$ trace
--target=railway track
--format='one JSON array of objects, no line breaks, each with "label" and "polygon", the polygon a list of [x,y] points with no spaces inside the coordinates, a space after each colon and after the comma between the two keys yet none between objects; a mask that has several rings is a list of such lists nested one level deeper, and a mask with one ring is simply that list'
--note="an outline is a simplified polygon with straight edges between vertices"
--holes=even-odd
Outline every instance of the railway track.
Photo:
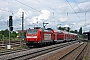
[{"label": "railway track", "polygon": [[13,60],[20,60],[31,59],[40,55],[42,55],[49,52],[62,48],[73,44],[77,42],[75,41],[73,42],[69,42],[55,45],[45,47],[41,48],[31,49],[32,50],[23,51],[18,53],[14,53],[6,55],[0,56],[0,58],[1,60],[5,59],[8,60],[6,59]]},{"label": "railway track", "polygon": [[[86,42],[82,44],[76,48],[69,52],[63,56],[58,59],[61,60],[79,60],[77,59],[82,60],[82,58],[80,58],[81,53],[83,52],[87,45],[87,43]],[[83,56],[82,55],[82,57],[83,57]]]},{"label": "railway track", "polygon": [[[82,58],[83,58],[83,60],[90,60],[90,41],[88,41],[88,44],[84,51],[86,53],[83,53],[79,56]],[[79,59],[80,59],[80,58],[79,57]],[[82,57],[82,56],[83,56],[83,57]]]},{"label": "railway track", "polygon": [[[21,42],[19,41],[14,42],[16,41],[12,41],[10,45],[12,46],[10,47],[17,47],[21,45]],[[8,42],[1,42],[0,40],[0,49],[3,50],[1,49],[6,49],[8,44]],[[26,45],[26,43],[23,44]]]},{"label": "railway track", "polygon": [[0,56],[5,55],[6,55],[19,52],[24,51],[30,50],[28,49],[16,49],[14,50],[8,50],[1,52],[0,51]]}]

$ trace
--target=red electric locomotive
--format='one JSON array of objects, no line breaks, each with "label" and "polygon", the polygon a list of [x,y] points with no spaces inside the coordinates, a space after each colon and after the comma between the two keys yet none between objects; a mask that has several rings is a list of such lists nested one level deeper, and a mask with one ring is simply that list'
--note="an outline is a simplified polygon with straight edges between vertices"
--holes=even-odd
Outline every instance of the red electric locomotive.
[{"label": "red electric locomotive", "polygon": [[49,43],[53,43],[54,38],[53,31],[49,29],[44,29],[46,30],[40,29],[28,29],[26,32],[26,43],[28,46],[32,45],[36,45]]}]

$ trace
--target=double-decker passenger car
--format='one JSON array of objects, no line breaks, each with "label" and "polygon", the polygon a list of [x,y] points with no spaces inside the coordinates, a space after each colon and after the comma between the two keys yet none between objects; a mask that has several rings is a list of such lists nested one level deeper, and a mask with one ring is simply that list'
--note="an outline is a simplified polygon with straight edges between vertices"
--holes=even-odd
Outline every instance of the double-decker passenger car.
[{"label": "double-decker passenger car", "polygon": [[78,35],[77,34],[64,31],[59,30],[57,33],[57,42],[63,41],[67,41],[76,40],[78,39]]}]

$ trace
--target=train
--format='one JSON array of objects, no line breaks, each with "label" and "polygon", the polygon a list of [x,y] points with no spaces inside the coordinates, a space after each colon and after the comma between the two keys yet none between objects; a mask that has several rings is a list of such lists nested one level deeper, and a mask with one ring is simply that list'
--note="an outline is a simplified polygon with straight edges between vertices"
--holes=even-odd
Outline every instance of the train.
[{"label": "train", "polygon": [[30,28],[26,30],[26,45],[29,46],[39,46],[45,44],[53,44],[61,42],[74,40],[78,40],[78,35],[77,34],[64,31],[60,30],[56,30],[49,28],[45,29],[37,28],[30,29]]}]

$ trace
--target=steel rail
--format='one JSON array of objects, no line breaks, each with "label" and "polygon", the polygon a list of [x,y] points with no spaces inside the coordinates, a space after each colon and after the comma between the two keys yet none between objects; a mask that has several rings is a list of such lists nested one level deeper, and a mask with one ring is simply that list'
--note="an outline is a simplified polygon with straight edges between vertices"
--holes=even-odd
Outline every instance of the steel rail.
[{"label": "steel rail", "polygon": [[[66,59],[67,56],[70,56],[68,55],[72,53],[79,48],[84,45],[84,43],[74,49],[63,56],[58,59],[61,60]],[[86,44],[82,50],[80,52],[79,50],[78,56],[77,54],[73,60],[76,60],[82,51],[83,51],[87,44]],[[72,57],[67,58],[69,59],[70,58],[71,60]],[[73,56],[73,55],[72,54],[72,56]]]},{"label": "steel rail", "polygon": [[47,48],[45,49],[43,49],[33,52],[23,55],[11,58],[8,60],[24,60],[33,58],[44,54],[58,49],[68,46],[74,44],[72,43],[66,43],[68,44],[60,45],[56,46]]}]

